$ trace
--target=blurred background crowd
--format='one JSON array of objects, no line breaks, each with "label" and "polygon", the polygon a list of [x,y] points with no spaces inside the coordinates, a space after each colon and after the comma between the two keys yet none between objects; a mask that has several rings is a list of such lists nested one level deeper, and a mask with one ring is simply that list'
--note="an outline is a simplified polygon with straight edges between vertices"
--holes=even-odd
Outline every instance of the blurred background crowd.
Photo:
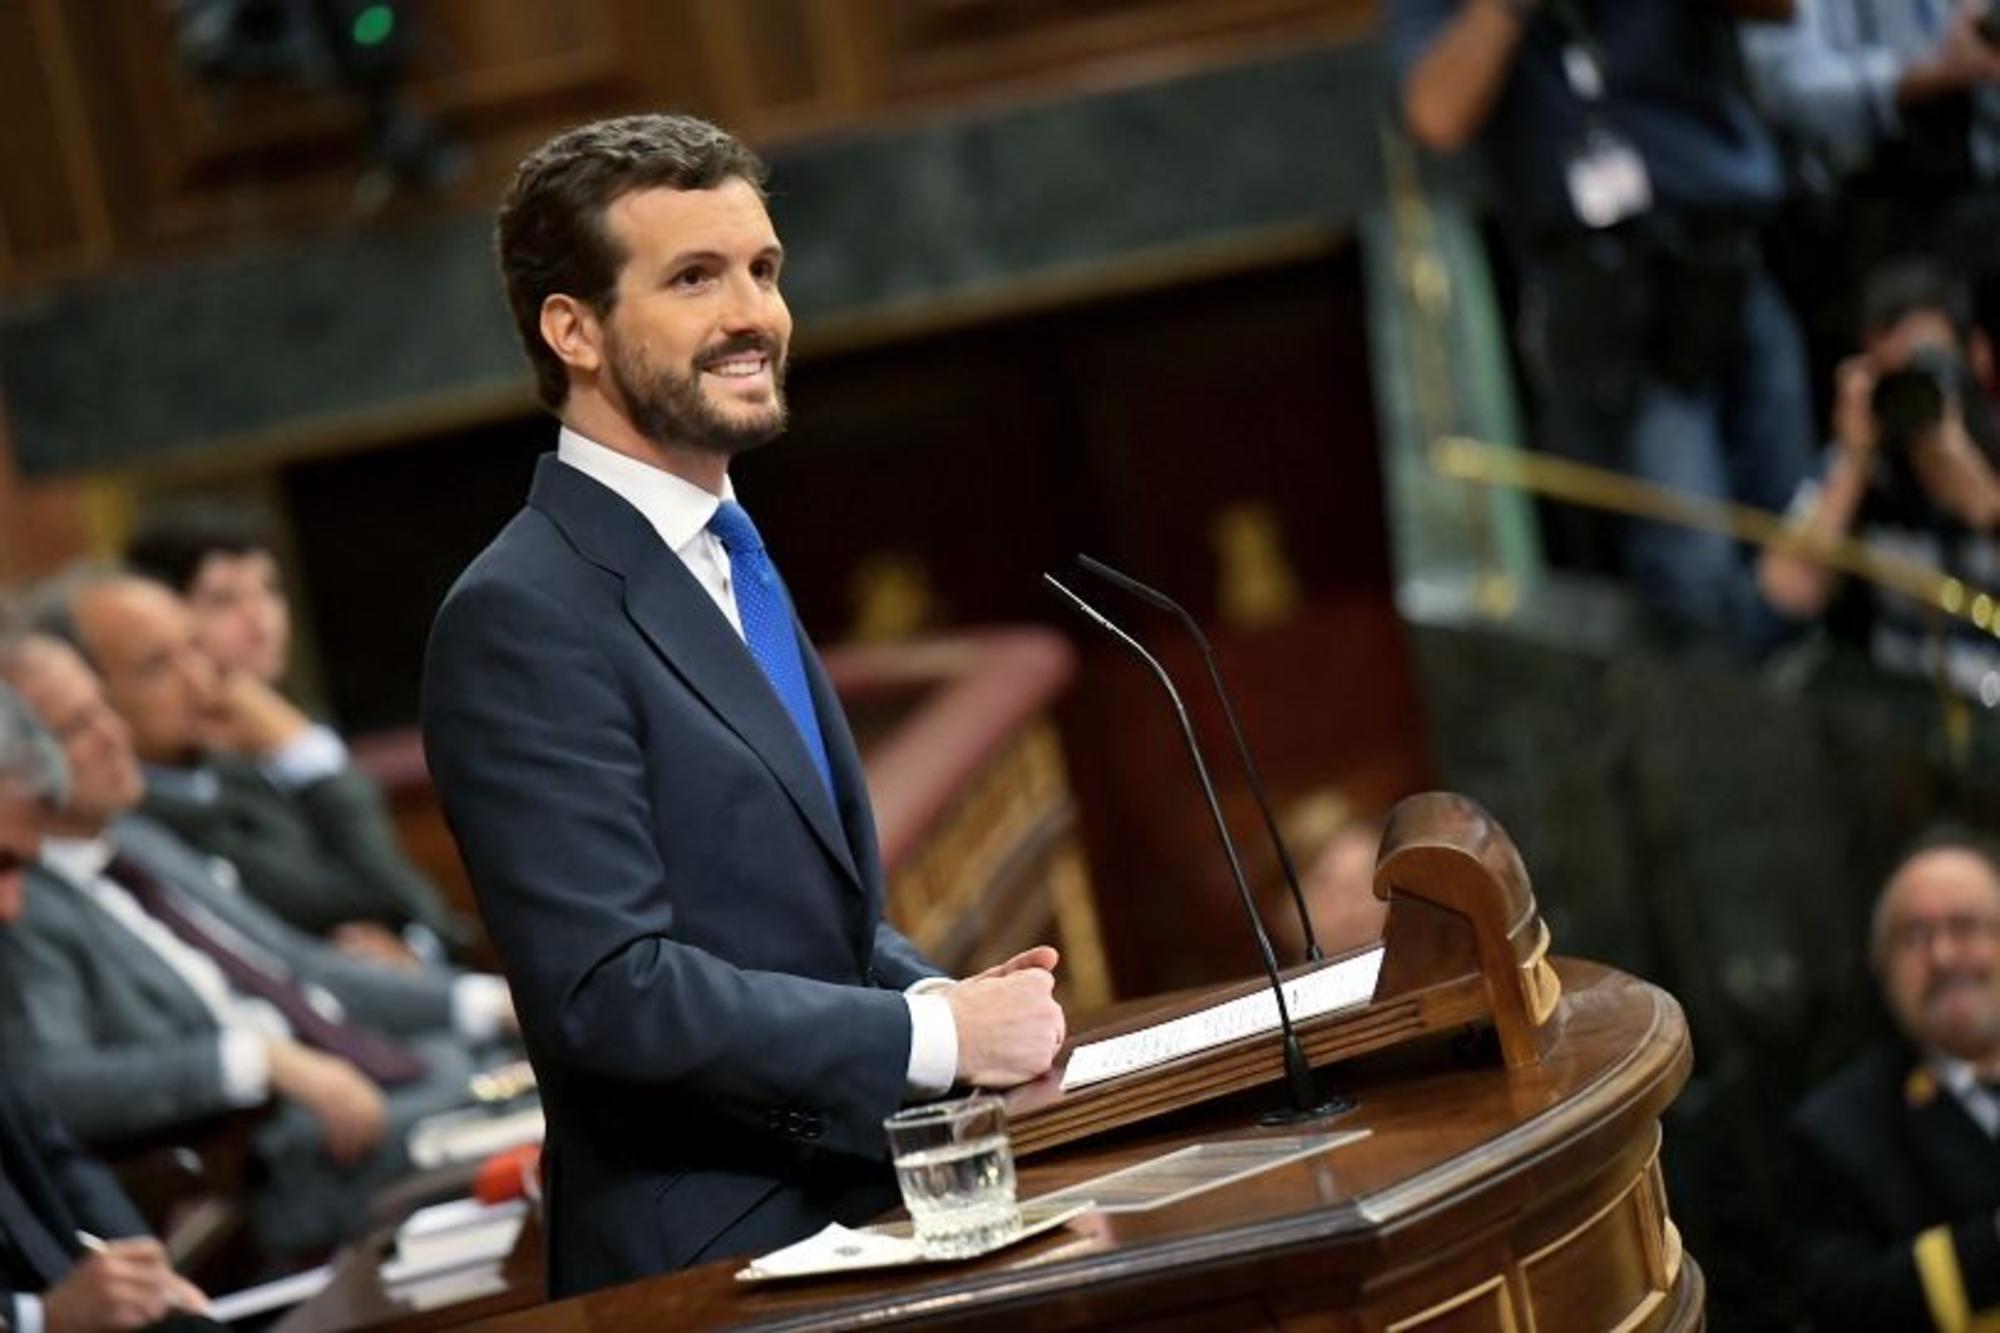
[{"label": "blurred background crowd", "polygon": [[[0,1109],[111,1161],[182,1269],[212,1288],[313,1261],[465,1179],[410,1151],[416,1126],[527,1108],[507,1001],[413,731],[426,628],[449,581],[516,507],[555,427],[537,412],[490,259],[491,205],[520,154],[563,125],[663,107],[714,118],[766,154],[797,334],[790,434],[735,469],[856,720],[901,925],[948,967],[977,967],[1043,935],[1063,944],[1070,1009],[1247,974],[1256,958],[1166,716],[1115,647],[1076,634],[1035,577],[1088,551],[1173,592],[1212,630],[1329,949],[1374,939],[1373,854],[1381,816],[1408,792],[1449,787],[1486,804],[1520,844],[1560,952],[1596,957],[1666,986],[1688,1010],[1697,1057],[1663,1154],[1677,1224],[1709,1275],[1715,1328],[1896,1327],[1927,1277],[1909,1246],[1950,1218],[1969,1307],[2000,1297],[2000,1148],[2000,881],[2000,495],[2000,12],[1971,0],[587,0],[28,0],[0,7],[1,103],[18,130],[0,160],[0,684],[0,767],[33,809],[0,819]],[[1301,947],[1274,853],[1248,866],[1287,951]],[[159,1151],[190,1142],[218,1172],[162,1188]],[[1915,1139],[1905,1181],[1873,1197],[1883,1144]],[[1201,669],[1167,624],[1141,621],[1174,671]],[[111,1260],[70,1255],[44,1282],[81,1272],[109,1291]],[[227,1202],[230,1222],[187,1239],[195,1201]],[[1250,790],[1226,781],[1225,808],[1253,829]]]}]

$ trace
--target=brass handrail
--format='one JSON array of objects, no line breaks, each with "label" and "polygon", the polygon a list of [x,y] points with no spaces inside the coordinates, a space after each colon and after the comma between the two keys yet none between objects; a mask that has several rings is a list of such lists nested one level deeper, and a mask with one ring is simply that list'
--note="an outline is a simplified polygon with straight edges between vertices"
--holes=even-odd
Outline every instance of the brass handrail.
[{"label": "brass handrail", "polygon": [[1848,538],[1817,533],[1770,511],[1734,502],[1711,499],[1572,460],[1454,434],[1436,439],[1431,450],[1431,465],[1439,475],[1471,483],[1504,486],[1587,507],[1720,533],[1750,544],[1799,555],[1909,597],[1923,605],[2000,639],[2000,601],[1933,567]]}]

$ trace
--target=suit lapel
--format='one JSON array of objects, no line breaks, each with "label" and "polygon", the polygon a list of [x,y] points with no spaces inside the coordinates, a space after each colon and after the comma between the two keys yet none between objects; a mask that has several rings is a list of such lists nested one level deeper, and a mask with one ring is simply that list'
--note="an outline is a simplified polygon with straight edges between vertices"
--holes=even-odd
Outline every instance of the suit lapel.
[{"label": "suit lapel", "polygon": [[[89,898],[85,891],[59,881],[38,887],[67,905],[80,933],[88,938],[91,953],[99,959],[112,960],[105,970],[126,980],[131,987],[132,998],[156,1011],[173,1015],[179,1024],[193,1023],[200,1027],[214,1027],[214,1016],[188,982],[122,922]],[[52,873],[38,867],[29,873],[54,879]]]},{"label": "suit lapel", "polygon": [[557,523],[582,554],[624,578],[626,614],[667,664],[727,727],[758,755],[855,890],[867,892],[828,792],[794,722],[750,653],[696,579],[637,511],[605,486],[546,455],[539,464],[529,502]]},{"label": "suit lapel", "polygon": [[815,650],[794,616],[794,621],[812,697],[827,751],[840,822],[855,865],[865,868],[860,878],[865,893],[880,911],[884,891],[878,874],[872,872],[880,865],[874,817],[863,768],[845,714]]},{"label": "suit lapel", "polygon": [[[11,1248],[41,1285],[54,1285],[72,1265],[70,1253],[57,1228],[75,1230],[59,1196],[52,1191],[34,1146],[31,1125],[14,1100],[0,1093],[0,1244]],[[29,1200],[29,1191],[40,1196],[45,1212],[37,1209]]]},{"label": "suit lapel", "polygon": [[1992,1205],[1994,1173],[2000,1172],[2000,1144],[1989,1138],[1951,1092],[1941,1087],[1926,1104],[1910,1108],[1909,1148],[1932,1197],[1945,1202],[1948,1216],[1961,1216]]}]

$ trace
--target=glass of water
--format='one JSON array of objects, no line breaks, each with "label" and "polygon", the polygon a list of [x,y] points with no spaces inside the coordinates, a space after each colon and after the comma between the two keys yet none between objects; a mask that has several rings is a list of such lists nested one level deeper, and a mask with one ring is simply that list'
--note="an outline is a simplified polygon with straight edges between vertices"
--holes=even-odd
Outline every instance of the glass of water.
[{"label": "glass of water", "polygon": [[996,1096],[978,1095],[960,1100],[935,1103],[904,1109],[884,1121],[901,1194],[925,1253],[940,1258],[970,1257],[1001,1245],[1020,1231],[1021,1221],[1016,1199],[1016,1180],[1002,1101]]}]

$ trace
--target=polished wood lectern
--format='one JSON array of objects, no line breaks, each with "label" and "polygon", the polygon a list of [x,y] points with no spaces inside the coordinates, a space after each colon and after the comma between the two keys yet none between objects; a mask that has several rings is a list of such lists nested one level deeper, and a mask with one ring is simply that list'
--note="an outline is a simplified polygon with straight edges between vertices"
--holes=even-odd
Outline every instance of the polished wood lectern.
[{"label": "polished wood lectern", "polygon": [[[1087,1215],[1068,1228],[972,1263],[883,1275],[753,1286],[735,1280],[741,1258],[517,1313],[491,1325],[509,1329],[695,1328],[713,1326],[810,1329],[929,1323],[1008,1330],[1126,1328],[1554,1332],[1701,1328],[1703,1282],[1669,1217],[1659,1164],[1661,1114],[1686,1079],[1692,1054],[1681,1009],[1665,992],[1595,963],[1548,957],[1547,937],[1514,846],[1482,810],[1459,796],[1412,797],[1393,813],[1378,862],[1376,892],[1389,901],[1388,951],[1373,1002],[1302,1025],[1306,1045],[1328,1086],[1357,1099],[1351,1113],[1304,1127],[1261,1128],[1258,1114],[1277,1104],[1275,1040],[1262,1036],[1064,1097],[1054,1078],[1017,1094],[1021,1195],[1031,1198],[1195,1143],[1322,1130],[1365,1131],[1367,1136],[1149,1212]],[[1204,996],[1128,1007],[1127,1029],[1213,1001]]]}]

